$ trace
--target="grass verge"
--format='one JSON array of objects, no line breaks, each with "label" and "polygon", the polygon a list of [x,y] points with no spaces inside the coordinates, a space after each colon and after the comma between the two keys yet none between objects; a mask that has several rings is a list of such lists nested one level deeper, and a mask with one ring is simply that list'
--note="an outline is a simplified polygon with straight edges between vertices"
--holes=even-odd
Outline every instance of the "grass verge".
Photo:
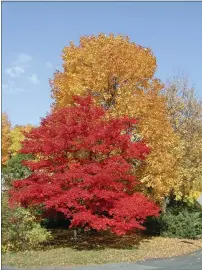
[{"label": "grass verge", "polygon": [[133,262],[150,258],[159,258],[177,256],[192,252],[202,248],[202,240],[187,240],[166,238],[158,237],[142,238],[142,236],[136,235],[132,235],[120,238],[110,235],[89,236],[89,235],[79,239],[78,243],[75,244],[72,240],[69,234],[65,231],[57,231],[58,235],[57,238],[58,242],[54,240],[52,243],[49,243],[40,250],[19,252],[9,252],[5,254],[2,254],[2,265],[6,265],[25,268],[33,268],[50,266],[51,267],[64,267],[76,265],[88,265],[119,262]]}]

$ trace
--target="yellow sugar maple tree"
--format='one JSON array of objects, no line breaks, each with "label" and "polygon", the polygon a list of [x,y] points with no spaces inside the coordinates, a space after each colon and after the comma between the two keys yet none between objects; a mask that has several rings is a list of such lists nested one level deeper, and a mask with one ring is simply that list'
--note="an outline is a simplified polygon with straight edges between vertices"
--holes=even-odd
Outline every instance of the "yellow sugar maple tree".
[{"label": "yellow sugar maple tree", "polygon": [[97,36],[81,37],[79,46],[74,45],[72,41],[69,46],[64,48],[62,56],[64,72],[55,72],[54,79],[51,83],[52,89],[52,95],[55,100],[55,108],[62,107],[71,104],[73,95],[82,95],[86,94],[86,91],[93,91],[94,96],[99,95],[99,101],[109,105],[113,102],[114,86],[116,84],[120,87],[127,84],[135,88],[139,88],[147,86],[148,81],[152,78],[156,69],[156,60],[149,48],[144,48],[135,44],[130,42],[129,38],[120,36],[116,37],[112,34],[108,36],[101,34]]},{"label": "yellow sugar maple tree", "polygon": [[2,129],[1,136],[2,134],[1,141],[2,148],[1,153],[1,161],[3,165],[5,165],[9,158],[9,148],[11,144],[10,129],[11,131],[11,124],[7,114],[4,111],[2,114]]},{"label": "yellow sugar maple tree", "polygon": [[138,119],[138,126],[136,133],[138,132],[139,138],[143,138],[151,149],[151,152],[147,159],[145,166],[140,166],[138,173],[141,179],[147,188],[146,191],[157,200],[161,200],[170,194],[170,192],[178,193],[180,188],[180,179],[175,169],[180,151],[179,145],[180,139],[175,134],[169,120],[165,98],[159,91],[162,89],[162,85],[155,79],[147,89],[147,92],[141,91],[136,92],[132,95],[128,92],[124,91],[124,93],[119,95],[116,102],[116,106],[109,111],[113,115],[122,116],[126,114]]},{"label": "yellow sugar maple tree", "polygon": [[65,47],[62,54],[64,70],[56,72],[51,83],[53,101],[53,111],[61,107],[69,106],[73,102],[72,97],[75,95],[82,95],[93,94],[96,103],[105,107],[108,111],[108,117],[116,117],[122,115],[128,115],[139,120],[136,136],[143,137],[152,150],[144,166],[137,169],[140,180],[144,183],[144,191],[154,198],[158,201],[162,201],[173,189],[177,190],[179,185],[177,176],[174,169],[176,158],[178,138],[175,134],[169,121],[168,113],[165,100],[161,93],[163,86],[154,76],[157,66],[156,59],[149,48],[145,48],[129,41],[129,37],[99,34],[98,36],[80,37],[80,45],[76,46],[72,41],[69,46]]}]

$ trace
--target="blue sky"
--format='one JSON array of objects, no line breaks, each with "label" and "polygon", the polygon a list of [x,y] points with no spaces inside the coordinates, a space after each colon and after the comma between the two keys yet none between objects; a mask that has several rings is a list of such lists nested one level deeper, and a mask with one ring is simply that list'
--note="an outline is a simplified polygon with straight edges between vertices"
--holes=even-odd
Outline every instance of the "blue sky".
[{"label": "blue sky", "polygon": [[13,125],[20,124],[39,124],[40,117],[44,117],[49,110],[52,102],[48,78],[52,78],[54,70],[61,67],[62,61],[60,56],[63,48],[68,45],[70,40],[78,43],[80,36],[85,35],[97,34],[100,32],[128,35],[132,41],[145,47],[151,47],[157,59],[158,68],[156,76],[164,81],[182,71],[189,76],[190,85],[194,85],[200,97],[202,97],[202,15],[202,3],[197,2],[85,2],[2,2],[2,110],[7,112]]}]

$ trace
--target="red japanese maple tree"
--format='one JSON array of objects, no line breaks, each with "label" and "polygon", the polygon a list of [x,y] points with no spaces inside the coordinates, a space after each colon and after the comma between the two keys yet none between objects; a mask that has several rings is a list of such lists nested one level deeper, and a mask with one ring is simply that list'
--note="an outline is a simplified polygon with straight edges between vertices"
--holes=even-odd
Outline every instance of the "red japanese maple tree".
[{"label": "red japanese maple tree", "polygon": [[86,229],[92,228],[98,230],[105,230],[109,229],[113,232],[120,235],[134,229],[145,229],[142,225],[147,216],[158,216],[159,209],[154,203],[150,201],[142,194],[135,192],[134,189],[138,182],[134,176],[133,167],[131,160],[144,160],[149,151],[148,147],[142,142],[132,142],[129,130],[136,124],[136,120],[125,117],[118,119],[113,119],[107,120],[105,116],[105,110],[94,105],[92,98],[89,95],[87,98],[75,97],[75,104],[70,107],[62,109],[49,115],[41,121],[41,125],[27,134],[23,145],[22,152],[31,154],[41,157],[36,161],[31,160],[23,162],[33,171],[31,175],[25,179],[21,180],[16,180],[11,191],[11,204],[18,203],[25,207],[33,207],[42,205],[47,214],[54,211],[63,213],[67,219],[71,219],[71,227],[83,227]]}]

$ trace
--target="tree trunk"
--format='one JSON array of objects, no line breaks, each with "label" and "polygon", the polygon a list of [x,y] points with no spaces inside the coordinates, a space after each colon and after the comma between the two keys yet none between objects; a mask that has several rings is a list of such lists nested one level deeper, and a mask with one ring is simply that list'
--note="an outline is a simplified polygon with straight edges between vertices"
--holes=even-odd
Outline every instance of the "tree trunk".
[{"label": "tree trunk", "polygon": [[73,232],[74,236],[74,241],[77,242],[77,230],[75,228]]},{"label": "tree trunk", "polygon": [[166,213],[168,202],[169,204],[169,197],[167,196],[165,196],[162,203],[162,213]]}]

